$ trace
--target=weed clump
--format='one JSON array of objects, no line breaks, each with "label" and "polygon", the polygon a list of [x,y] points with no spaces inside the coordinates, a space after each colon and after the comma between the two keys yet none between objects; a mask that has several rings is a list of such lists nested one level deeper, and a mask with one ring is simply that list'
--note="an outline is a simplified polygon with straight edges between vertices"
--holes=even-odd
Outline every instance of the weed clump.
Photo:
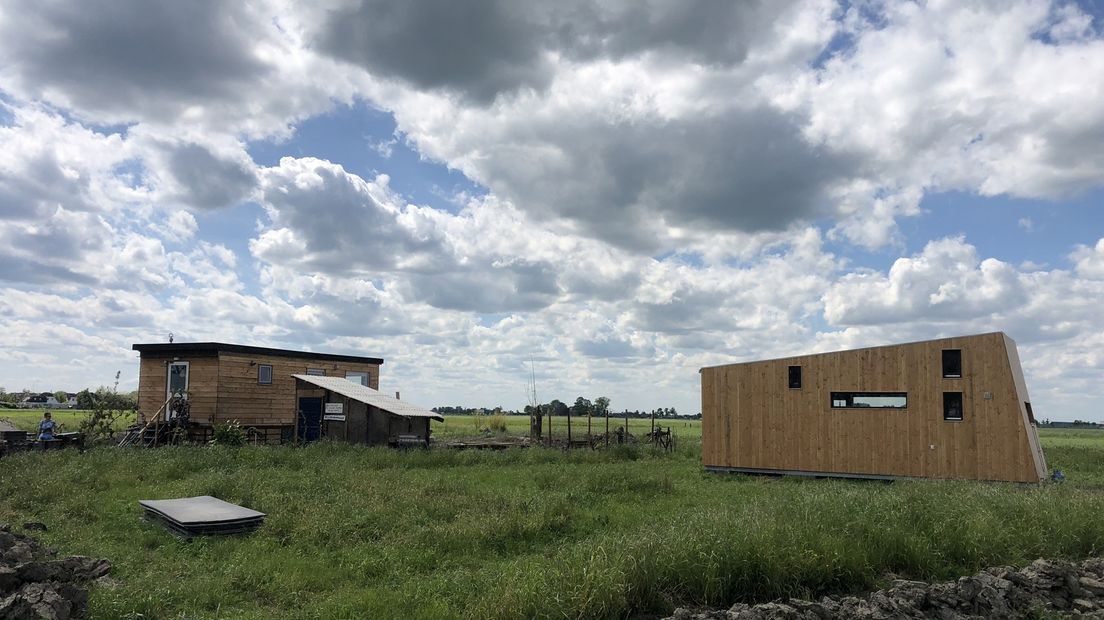
[{"label": "weed clump", "polygon": [[213,429],[213,437],[210,443],[214,445],[237,447],[245,445],[246,441],[246,434],[237,420],[231,420],[223,423],[216,424]]}]

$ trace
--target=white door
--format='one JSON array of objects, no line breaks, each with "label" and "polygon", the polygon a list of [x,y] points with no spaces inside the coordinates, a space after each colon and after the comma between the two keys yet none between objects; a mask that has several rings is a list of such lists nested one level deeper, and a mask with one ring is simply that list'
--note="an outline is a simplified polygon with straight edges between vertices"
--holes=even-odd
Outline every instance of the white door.
[{"label": "white door", "polygon": [[[175,393],[183,393],[186,399],[189,385],[189,362],[171,362],[168,364],[166,401]],[[175,416],[175,412],[167,408],[165,414],[165,419],[171,419]]]}]

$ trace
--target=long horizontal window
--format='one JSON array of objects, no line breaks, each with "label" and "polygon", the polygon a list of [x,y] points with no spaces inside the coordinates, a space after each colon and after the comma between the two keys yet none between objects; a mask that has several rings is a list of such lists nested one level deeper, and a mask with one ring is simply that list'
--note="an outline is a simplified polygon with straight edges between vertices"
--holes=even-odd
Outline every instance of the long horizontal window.
[{"label": "long horizontal window", "polygon": [[831,392],[831,408],[888,408],[899,409],[907,407],[907,393],[901,392]]}]

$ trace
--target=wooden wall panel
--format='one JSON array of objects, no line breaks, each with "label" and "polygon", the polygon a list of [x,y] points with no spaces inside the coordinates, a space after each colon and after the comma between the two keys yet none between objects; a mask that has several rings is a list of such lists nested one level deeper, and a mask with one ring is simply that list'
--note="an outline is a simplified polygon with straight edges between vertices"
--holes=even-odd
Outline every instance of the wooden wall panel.
[{"label": "wooden wall panel", "polygon": [[[924,342],[702,368],[703,462],[707,467],[919,477],[943,477],[1036,482],[1047,475],[1034,426],[1029,423],[1023,402],[1029,402],[1014,342],[1001,332]],[[832,409],[829,394],[834,391],[907,392],[907,409]],[[963,392],[963,421],[943,420],[943,392]],[[942,350],[962,350],[962,378],[942,377]],[[802,366],[802,389],[789,389],[787,384],[788,366]]]},{"label": "wooden wall panel", "polygon": [[155,356],[147,354],[141,356],[139,383],[139,411],[149,418],[161,408],[167,397],[167,381],[168,365],[169,361],[189,362],[189,392],[188,396],[191,406],[190,416],[194,420],[203,420],[215,412],[217,404],[218,358],[212,355],[187,355]]},{"label": "wooden wall panel", "polygon": [[[235,419],[243,424],[294,424],[298,405],[297,397],[322,397],[323,390],[296,390],[296,381],[291,374],[306,374],[307,368],[321,368],[330,376],[344,377],[347,371],[369,372],[369,386],[378,390],[379,366],[375,364],[360,364],[345,362],[333,362],[298,358],[232,353],[219,353],[218,408],[210,422],[217,423]],[[273,366],[273,384],[258,384],[258,366],[263,364]]]}]

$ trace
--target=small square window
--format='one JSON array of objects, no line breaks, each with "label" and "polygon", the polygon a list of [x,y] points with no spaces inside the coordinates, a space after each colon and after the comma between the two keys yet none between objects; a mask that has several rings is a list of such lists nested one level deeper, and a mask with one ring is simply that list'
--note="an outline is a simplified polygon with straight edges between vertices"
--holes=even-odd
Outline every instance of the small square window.
[{"label": "small square window", "polygon": [[358,383],[363,386],[369,386],[369,372],[353,371],[346,371],[346,379],[355,383]]},{"label": "small square window", "polygon": [[963,420],[963,392],[943,392],[944,408],[944,419],[950,421],[959,421]]},{"label": "small square window", "polygon": [[791,389],[800,389],[802,386],[802,366],[788,366],[788,387]]},{"label": "small square window", "polygon": [[961,350],[942,350],[942,376],[945,378],[962,378],[962,365]]},{"label": "small square window", "polygon": [[258,384],[273,384],[273,367],[270,365],[262,365],[258,365]]}]

